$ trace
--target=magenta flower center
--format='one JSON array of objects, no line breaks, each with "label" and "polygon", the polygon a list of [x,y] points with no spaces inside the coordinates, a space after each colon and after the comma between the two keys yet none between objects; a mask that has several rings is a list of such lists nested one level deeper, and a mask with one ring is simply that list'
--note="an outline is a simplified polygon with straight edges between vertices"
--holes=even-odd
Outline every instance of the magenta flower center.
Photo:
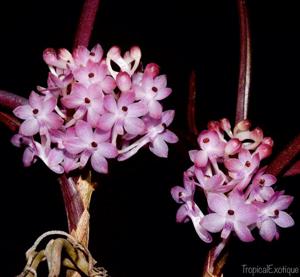
[{"label": "magenta flower center", "polygon": [[86,97],[84,100],[86,104],[89,104],[91,102],[89,98]]},{"label": "magenta flower center", "polygon": [[276,209],[274,212],[275,217],[278,217],[279,213],[279,210]]},{"label": "magenta flower center", "polygon": [[94,141],[91,143],[91,145],[94,149],[95,148],[99,145]]},{"label": "magenta flower center", "polygon": [[201,141],[203,141],[203,143],[208,143],[210,141],[209,138],[205,138]]},{"label": "magenta flower center", "polygon": [[259,180],[259,183],[261,187],[263,187],[265,182],[265,178],[264,180],[263,178]]},{"label": "magenta flower center", "polygon": [[123,108],[121,108],[123,112],[127,112],[128,111],[128,107],[124,106],[121,107]]},{"label": "magenta flower center", "polygon": [[36,115],[37,113],[38,115],[39,110],[35,108],[35,109],[32,110],[32,113]]},{"label": "magenta flower center", "polygon": [[228,215],[232,215],[230,216],[234,215],[234,211],[230,209],[229,211],[228,209]]},{"label": "magenta flower center", "polygon": [[154,86],[153,88],[152,86],[152,91],[156,93],[158,90],[158,88]]},{"label": "magenta flower center", "polygon": [[251,166],[251,162],[250,161],[246,161],[245,165],[246,167],[250,167]]},{"label": "magenta flower center", "polygon": [[92,78],[96,75],[95,74],[91,72],[91,73],[88,74],[89,79],[90,78]]},{"label": "magenta flower center", "polygon": [[95,53],[94,52],[90,52],[90,56],[95,56]]}]

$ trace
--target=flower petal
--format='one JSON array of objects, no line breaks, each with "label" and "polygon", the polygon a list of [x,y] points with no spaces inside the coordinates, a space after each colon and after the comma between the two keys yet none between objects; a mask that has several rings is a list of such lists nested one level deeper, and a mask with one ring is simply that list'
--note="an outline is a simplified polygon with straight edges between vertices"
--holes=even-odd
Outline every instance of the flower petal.
[{"label": "flower petal", "polygon": [[25,119],[33,118],[33,114],[32,110],[33,110],[31,106],[27,105],[24,105],[16,107],[13,111],[14,115],[19,118],[22,119],[27,120]]},{"label": "flower petal", "polygon": [[19,132],[21,134],[25,136],[32,136],[38,133],[40,127],[38,121],[34,118],[30,119],[28,119],[23,122],[20,127]]},{"label": "flower petal", "polygon": [[204,217],[201,221],[201,225],[206,229],[211,232],[214,233],[221,231],[223,229],[225,222],[225,217],[219,215],[215,213],[212,213],[205,216]]},{"label": "flower petal", "polygon": [[143,133],[144,129],[145,129],[145,125],[143,121],[141,119],[133,117],[129,117],[128,119],[126,116],[124,123],[124,127],[125,129],[129,134],[136,135]]},{"label": "flower petal", "polygon": [[161,116],[162,112],[162,108],[161,104],[157,101],[155,100],[153,100],[148,103],[149,113],[152,118],[159,119]]},{"label": "flower petal", "polygon": [[275,223],[270,219],[269,219],[262,221],[260,228],[259,233],[264,240],[268,241],[272,241],[275,235],[276,235],[276,231],[277,231]]},{"label": "flower petal", "polygon": [[293,226],[295,223],[293,219],[290,215],[283,211],[279,211],[279,213],[278,217],[273,219],[274,222],[279,226],[283,228],[287,228]]},{"label": "flower petal", "polygon": [[228,199],[224,194],[218,193],[208,193],[207,198],[208,205],[211,210],[219,214],[220,215],[226,215],[228,210],[229,210],[229,204]]},{"label": "flower petal", "polygon": [[149,148],[151,152],[160,157],[166,158],[168,155],[168,146],[164,140],[162,138],[158,137],[151,143],[153,144],[150,144]]},{"label": "flower petal", "polygon": [[246,225],[240,222],[236,221],[234,223],[234,229],[237,235],[240,239],[241,240],[245,242],[250,242],[254,240],[254,238],[251,233],[249,229]]},{"label": "flower petal", "polygon": [[128,110],[127,115],[131,117],[139,117],[145,115],[148,111],[147,107],[144,103],[140,102],[136,102],[138,103],[134,103],[128,106]]},{"label": "flower petal", "polygon": [[108,164],[106,159],[101,155],[98,153],[96,152],[92,155],[91,160],[91,164],[94,170],[100,173],[107,173],[108,171]]},{"label": "flower petal", "polygon": [[82,120],[80,120],[76,123],[75,127],[76,133],[79,138],[83,141],[87,143],[90,143],[93,139],[93,132],[92,128],[90,124]]}]

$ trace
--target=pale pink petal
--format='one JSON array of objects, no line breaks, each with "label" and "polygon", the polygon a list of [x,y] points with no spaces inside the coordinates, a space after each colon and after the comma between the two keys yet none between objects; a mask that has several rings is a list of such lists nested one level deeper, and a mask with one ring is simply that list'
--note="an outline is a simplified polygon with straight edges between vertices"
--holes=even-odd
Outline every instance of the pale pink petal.
[{"label": "pale pink petal", "polygon": [[205,216],[204,217],[201,221],[201,225],[206,229],[211,232],[214,233],[221,231],[223,229],[225,222],[225,217],[219,215],[215,213],[212,213]]},{"label": "pale pink petal", "polygon": [[264,240],[268,241],[272,241],[275,236],[277,231],[275,223],[270,219],[269,219],[262,221],[260,228],[259,233]]},{"label": "pale pink petal", "polygon": [[78,137],[67,137],[63,142],[63,144],[69,153],[73,154],[77,154],[83,151],[87,146],[88,145],[82,144],[81,138],[80,140]]},{"label": "pale pink petal", "polygon": [[23,122],[20,127],[19,132],[21,134],[25,136],[32,136],[38,133],[40,127],[38,121],[34,118],[32,119],[28,119]]},{"label": "pale pink petal", "polygon": [[102,142],[107,142],[109,140],[111,133],[109,131],[105,131],[98,129],[96,129],[94,133],[94,138],[97,143]]},{"label": "pale pink petal", "polygon": [[270,187],[263,187],[260,191],[259,193],[261,197],[265,200],[269,200],[272,196],[274,194],[274,190]]},{"label": "pale pink petal", "polygon": [[33,110],[31,106],[27,105],[21,105],[23,106],[19,106],[13,110],[13,112],[15,115],[17,117],[21,119],[27,120],[25,119],[33,118]]},{"label": "pale pink petal", "polygon": [[162,114],[162,123],[166,124],[166,126],[169,126],[171,124],[173,120],[175,115],[175,111],[173,110],[166,110],[168,111],[164,111]]},{"label": "pale pink petal", "polygon": [[104,80],[101,83],[101,87],[104,92],[108,94],[111,93],[112,93],[116,86],[115,80],[110,76],[106,76]]},{"label": "pale pink petal", "polygon": [[235,221],[234,225],[234,229],[236,233],[240,240],[244,241],[245,242],[250,242],[254,240],[254,238],[251,233],[249,229],[245,224]]},{"label": "pale pink petal", "polygon": [[118,101],[118,107],[128,106],[134,102],[135,96],[133,92],[122,92],[120,97]]},{"label": "pale pink petal", "polygon": [[195,160],[196,155],[198,152],[198,150],[190,150],[188,153],[191,161],[194,162]]},{"label": "pale pink petal", "polygon": [[83,104],[83,102],[81,98],[74,97],[73,95],[69,95],[67,96],[66,96],[61,99],[61,103],[62,103],[64,107],[68,108],[72,109],[70,108],[75,108]]},{"label": "pale pink petal", "polygon": [[63,161],[64,156],[62,151],[60,150],[55,149],[51,149],[49,153],[47,159],[48,157],[48,161],[49,167],[57,165]]},{"label": "pale pink petal", "polygon": [[224,179],[223,175],[219,174],[215,174],[217,175],[214,175],[206,180],[204,189],[207,190],[214,190],[212,189],[217,188],[223,185],[224,181]]},{"label": "pale pink petal", "polygon": [[97,63],[102,59],[103,55],[103,50],[100,44],[96,44],[92,49],[90,52],[89,59],[96,63]]},{"label": "pale pink petal", "polygon": [[130,75],[126,72],[121,72],[117,74],[116,81],[117,85],[120,90],[125,92],[130,90],[131,86],[131,79]]},{"label": "pale pink petal", "polygon": [[115,158],[118,154],[116,147],[114,146],[110,143],[106,142],[102,142],[102,143],[98,145],[97,155],[100,154],[106,158]]},{"label": "pale pink petal", "polygon": [[241,171],[243,167],[241,163],[238,159],[233,158],[231,159],[226,159],[224,160],[224,164],[227,169],[231,171]]},{"label": "pale pink petal", "polygon": [[160,100],[164,99],[169,96],[172,92],[172,89],[170,88],[163,88],[165,89],[160,89],[157,93],[155,97],[156,100]]},{"label": "pale pink petal", "polygon": [[80,166],[83,167],[86,165],[88,161],[92,154],[93,153],[89,150],[85,150],[81,153],[80,158]]},{"label": "pale pink petal", "polygon": [[34,152],[32,148],[28,147],[27,147],[24,152],[23,154],[23,158],[22,160],[25,167],[29,167],[34,162],[34,158],[36,153]]},{"label": "pale pink petal", "polygon": [[185,199],[187,194],[185,189],[183,187],[179,186],[176,186],[171,189],[171,194],[174,200],[178,203],[182,203],[186,202]]},{"label": "pale pink petal", "polygon": [[87,121],[92,127],[96,127],[98,124],[99,119],[100,121],[100,116],[97,112],[92,109],[88,109],[87,114]]},{"label": "pale pink petal", "polygon": [[243,163],[248,162],[246,161],[251,161],[252,158],[250,152],[248,150],[244,149],[242,149],[239,154],[239,160]]},{"label": "pale pink petal", "polygon": [[201,221],[201,217],[199,216],[196,217],[192,216],[191,218],[196,232],[200,238],[202,240],[207,243],[211,243],[212,241],[212,237],[208,231],[202,226]]},{"label": "pale pink petal", "polygon": [[100,85],[96,83],[97,84],[93,84],[89,86],[87,90],[86,95],[87,96],[93,99],[101,99],[103,98],[103,94],[101,88],[101,86]]},{"label": "pale pink petal", "polygon": [[211,210],[221,215],[226,215],[230,207],[229,208],[229,203],[228,199],[224,194],[216,193],[208,193],[207,198],[208,205]]},{"label": "pale pink petal", "polygon": [[226,239],[228,238],[232,231],[233,227],[233,223],[230,221],[226,221],[228,222],[225,222],[223,229],[221,233],[221,238]]},{"label": "pale pink petal", "polygon": [[253,205],[249,204],[244,204],[235,208],[234,206],[234,208],[237,220],[242,222],[246,224],[247,226],[256,222],[258,217],[258,212],[256,208]]},{"label": "pale pink petal", "polygon": [[158,137],[151,143],[153,144],[150,144],[149,148],[151,152],[160,157],[166,158],[168,155],[168,146],[164,140]]},{"label": "pale pink petal", "polygon": [[130,104],[128,107],[127,115],[131,117],[139,117],[145,115],[148,111],[147,107],[144,103],[140,102],[138,102],[136,103]]},{"label": "pale pink petal", "polygon": [[48,127],[54,129],[58,129],[62,126],[64,121],[58,114],[54,113],[50,113],[50,115],[49,113],[45,119],[43,119],[43,122],[46,122],[47,126]]},{"label": "pale pink petal", "polygon": [[162,113],[162,108],[161,104],[157,101],[155,100],[153,100],[148,103],[149,113],[152,118],[159,119],[161,117]]},{"label": "pale pink petal", "polygon": [[125,130],[130,134],[136,135],[139,134],[143,133],[143,132],[145,129],[145,125],[143,121],[141,119],[133,117],[128,117],[130,118],[125,118],[124,125]]},{"label": "pale pink petal", "polygon": [[207,165],[208,161],[208,157],[206,152],[202,150],[198,151],[196,155],[194,160],[195,166],[199,168],[204,167]]},{"label": "pale pink petal", "polygon": [[278,217],[273,218],[273,221],[279,226],[283,228],[287,228],[293,226],[295,223],[293,219],[290,215],[283,211],[279,211],[279,213]]},{"label": "pale pink petal", "polygon": [[108,95],[104,97],[104,105],[105,109],[112,113],[116,113],[118,109],[117,106],[117,104],[115,99],[112,95]]},{"label": "pale pink petal", "polygon": [[91,142],[93,138],[93,132],[92,128],[90,124],[82,120],[80,120],[76,123],[75,127],[76,133],[79,138],[83,141],[87,143]]},{"label": "pale pink petal", "polygon": [[172,132],[173,131],[167,130],[160,136],[167,142],[170,143],[177,143],[179,139],[178,139],[177,135]]},{"label": "pale pink petal", "polygon": [[97,154],[97,152],[96,152],[92,155],[91,160],[91,164],[94,170],[100,173],[107,173],[108,171],[108,164],[106,159],[101,155]]},{"label": "pale pink petal", "polygon": [[159,75],[161,76],[157,76],[154,80],[153,85],[158,88],[165,88],[167,84],[167,80],[166,75]]},{"label": "pale pink petal", "polygon": [[107,131],[111,129],[114,124],[116,120],[116,116],[114,114],[108,113],[104,113],[99,119],[97,125],[97,127],[105,131]]},{"label": "pale pink petal", "polygon": [[176,214],[176,222],[181,223],[185,223],[189,221],[190,219],[188,214],[189,210],[187,205],[183,204],[185,205],[181,205],[178,210]]},{"label": "pale pink petal", "polygon": [[42,110],[43,114],[47,114],[53,111],[56,105],[57,101],[58,100],[54,97],[51,97],[49,98],[42,103]]},{"label": "pale pink petal", "polygon": [[90,55],[90,53],[86,47],[79,45],[81,46],[76,47],[76,49],[74,49],[73,54],[74,59],[77,65],[81,65],[84,66],[86,65]]},{"label": "pale pink petal", "polygon": [[33,106],[31,107],[41,109],[43,100],[43,97],[36,93],[37,92],[32,91],[29,97],[29,102],[30,106]]},{"label": "pale pink petal", "polygon": [[264,184],[264,186],[271,186],[277,182],[277,178],[274,176],[270,174],[265,174],[262,176],[265,181]]},{"label": "pale pink petal", "polygon": [[286,195],[282,195],[280,196],[279,196],[275,203],[272,205],[273,209],[284,210],[288,208],[292,201],[293,201],[294,197]]}]

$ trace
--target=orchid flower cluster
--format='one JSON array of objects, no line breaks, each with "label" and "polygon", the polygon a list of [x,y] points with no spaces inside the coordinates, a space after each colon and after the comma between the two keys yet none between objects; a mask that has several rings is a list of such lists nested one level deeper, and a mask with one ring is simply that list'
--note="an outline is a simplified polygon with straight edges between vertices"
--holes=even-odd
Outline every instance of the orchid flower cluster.
[{"label": "orchid flower cluster", "polygon": [[[241,241],[248,242],[253,241],[252,229],[258,228],[260,236],[267,241],[279,238],[278,226],[284,228],[294,226],[294,219],[285,211],[293,200],[292,196],[285,195],[283,191],[276,191],[273,186],[276,182],[276,177],[266,173],[266,167],[259,168],[261,161],[270,155],[272,151],[273,142],[271,138],[263,136],[262,130],[258,128],[250,130],[250,123],[247,119],[239,122],[232,131],[228,119],[223,120],[210,122],[207,129],[200,133],[197,140],[201,150],[191,150],[189,154],[191,161],[195,164],[183,173],[184,187],[178,186],[171,188],[171,194],[175,201],[181,204],[176,216],[177,222],[186,222],[191,220],[198,235],[205,242],[209,243],[213,240],[211,233],[221,232],[221,238],[225,240],[234,232]],[[204,214],[194,200],[197,187],[205,195],[208,207],[208,213]]]},{"label": "orchid flower cluster", "polygon": [[110,49],[105,58],[103,48],[98,44],[90,51],[82,46],[77,47],[72,54],[67,49],[45,49],[43,57],[50,70],[47,82],[47,87],[37,87],[37,92],[32,91],[29,97],[28,104],[17,107],[13,112],[17,117],[23,120],[18,133],[12,139],[13,144],[19,147],[24,146],[23,162],[25,166],[30,166],[39,158],[53,171],[59,174],[85,167],[89,160],[93,169],[101,173],[108,173],[107,159],[116,158],[120,161],[127,159],[135,154],[138,150],[147,145],[154,154],[161,157],[167,157],[168,153],[167,143],[176,143],[178,139],[174,133],[167,129],[174,117],[174,110],[164,111],[160,102],[171,94],[172,90],[167,87],[167,79],[165,75],[159,75],[159,65],[152,63],[148,64],[143,71],[140,64],[141,52],[138,47],[133,47],[122,56],[119,48],[115,46]]}]

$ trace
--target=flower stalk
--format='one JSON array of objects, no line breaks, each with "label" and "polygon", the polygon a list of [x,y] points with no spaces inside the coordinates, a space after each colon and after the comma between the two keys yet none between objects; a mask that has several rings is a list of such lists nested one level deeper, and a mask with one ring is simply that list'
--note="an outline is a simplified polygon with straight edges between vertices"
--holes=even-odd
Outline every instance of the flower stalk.
[{"label": "flower stalk", "polygon": [[242,120],[247,119],[249,102],[250,90],[251,65],[251,48],[250,31],[248,15],[246,0],[237,0],[239,17],[240,27],[240,62],[239,75],[238,88],[236,108],[236,117],[235,122],[237,123]]},{"label": "flower stalk", "polygon": [[272,175],[277,176],[283,173],[284,173],[284,171],[290,169],[286,167],[288,167],[294,159],[300,152],[300,134],[298,134],[278,155],[270,164],[267,169],[267,172]]},{"label": "flower stalk", "polygon": [[100,2],[100,0],[86,0],[84,3],[79,21],[79,22],[76,33],[73,46],[75,48],[79,46],[80,45],[86,47],[88,47],[94,24],[99,6]]},{"label": "flower stalk", "polygon": [[10,110],[12,110],[18,106],[27,104],[28,100],[26,98],[22,97],[10,92],[4,90],[0,90],[0,104],[1,106],[9,109]]},{"label": "flower stalk", "polygon": [[188,104],[187,111],[187,121],[189,130],[196,138],[199,133],[196,122],[196,74],[194,70],[193,70],[190,75],[189,84]]}]

